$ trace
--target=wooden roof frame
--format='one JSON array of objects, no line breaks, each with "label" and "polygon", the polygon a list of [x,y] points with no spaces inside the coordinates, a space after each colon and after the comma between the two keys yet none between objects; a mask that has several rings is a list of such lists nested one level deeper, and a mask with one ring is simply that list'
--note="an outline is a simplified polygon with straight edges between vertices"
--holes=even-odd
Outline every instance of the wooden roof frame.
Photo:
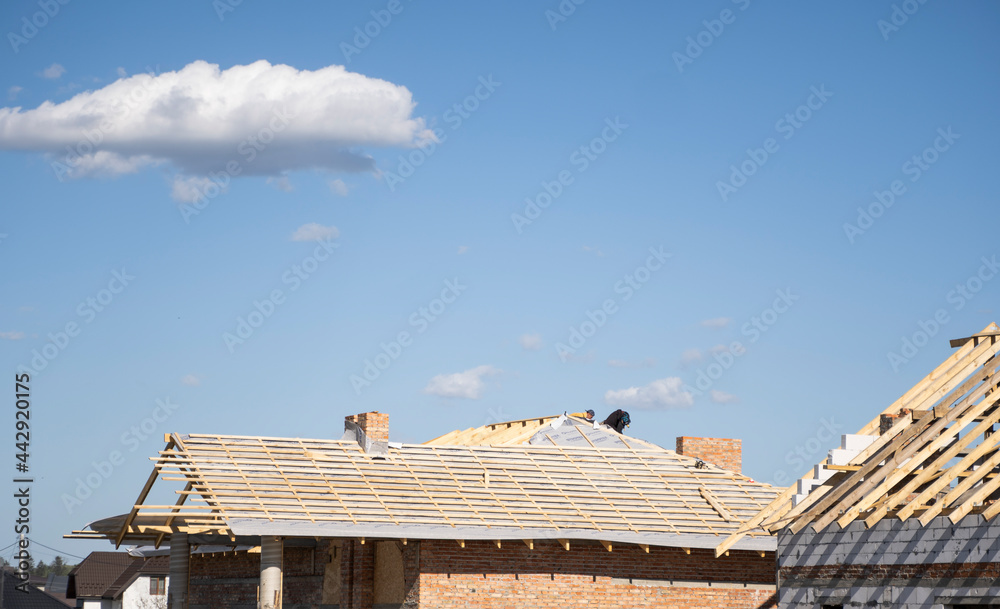
[{"label": "wooden roof frame", "polygon": [[[970,512],[978,512],[988,519],[1000,512],[1000,434],[992,431],[1000,421],[1000,328],[994,322],[975,335],[950,342],[958,350],[861,429],[857,435],[878,436],[870,446],[852,458],[846,466],[837,467],[833,476],[810,491],[801,502],[793,506],[797,481],[715,548],[719,557],[746,534],[759,529],[773,533],[786,528],[795,534],[809,525],[818,532],[835,523],[842,528],[859,519],[870,527],[887,517],[905,520],[915,515],[923,526],[939,515],[947,515],[954,524]],[[886,433],[879,435],[881,416],[902,414]],[[801,480],[811,479],[811,470]]]}]

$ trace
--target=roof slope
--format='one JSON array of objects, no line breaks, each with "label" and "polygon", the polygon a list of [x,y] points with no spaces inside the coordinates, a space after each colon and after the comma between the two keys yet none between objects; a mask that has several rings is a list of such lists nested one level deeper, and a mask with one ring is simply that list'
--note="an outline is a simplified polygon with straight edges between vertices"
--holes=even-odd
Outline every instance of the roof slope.
[{"label": "roof slope", "polygon": [[[817,533],[836,523],[839,529],[858,519],[870,526],[887,517],[905,520],[915,516],[923,526],[942,514],[956,524],[969,513],[981,513],[988,520],[1000,513],[1000,437],[993,427],[1000,422],[1000,340],[1000,329],[994,322],[972,337],[951,341],[957,351],[851,438],[858,440],[856,449],[834,454],[782,494],[716,549],[721,554],[746,531],[764,529],[772,533],[787,527],[795,533],[810,525]],[[835,463],[839,455],[845,463]]]},{"label": "roof slope", "polygon": [[[118,517],[89,525],[101,537],[144,542],[182,526],[189,531],[216,531],[224,534],[433,539],[586,539],[611,542],[688,547],[715,547],[720,535],[728,535],[775,497],[777,490],[738,474],[708,466],[659,447],[606,448],[542,445],[512,446],[392,445],[384,458],[364,453],[356,441],[346,441],[204,435],[173,435],[153,474],[189,483],[182,495],[202,502],[180,506],[140,506],[124,535],[118,534],[126,519]],[[773,549],[775,540],[761,531],[736,547],[749,549]]]},{"label": "roof slope", "polygon": [[66,609],[67,604],[31,585],[26,586],[27,593],[15,588],[22,582],[17,576],[7,569],[2,569],[2,575],[5,579],[2,588],[2,600],[0,606],[9,609]]},{"label": "roof slope", "polygon": [[67,596],[78,598],[100,598],[105,592],[133,563],[136,558],[124,552],[92,552],[78,565],[70,572]]},{"label": "roof slope", "polygon": [[456,430],[427,442],[423,445],[441,446],[452,445],[475,446],[507,446],[530,445],[572,446],[602,448],[639,448],[662,449],[655,444],[633,437],[627,437],[602,424],[588,421],[580,413],[570,415],[559,415],[488,424],[478,428],[470,428],[466,430]]}]

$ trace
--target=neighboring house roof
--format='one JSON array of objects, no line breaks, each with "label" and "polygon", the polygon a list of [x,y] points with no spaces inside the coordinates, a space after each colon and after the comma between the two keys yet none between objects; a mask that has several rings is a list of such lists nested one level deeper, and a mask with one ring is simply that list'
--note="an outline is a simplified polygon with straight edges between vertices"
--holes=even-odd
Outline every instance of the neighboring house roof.
[{"label": "neighboring house roof", "polygon": [[157,556],[148,558],[133,557],[133,562],[122,573],[105,591],[101,596],[105,599],[117,599],[141,576],[169,576],[169,556]]},{"label": "neighboring house roof", "polygon": [[[89,536],[142,542],[156,539],[173,529],[254,537],[258,535],[485,540],[573,539],[646,545],[711,548],[774,498],[776,489],[746,477],[613,432],[563,418],[559,429],[534,428],[539,443],[515,446],[391,445],[383,455],[366,454],[356,441],[175,434],[157,460],[153,477],[187,481],[188,495],[204,503],[177,507],[166,513],[164,506],[139,507],[133,514],[89,524]],[[775,540],[761,531],[742,541],[737,549],[774,550]],[[582,443],[613,435],[621,439],[607,448],[559,443],[554,439],[564,433]]]},{"label": "neighboring house roof", "polygon": [[2,575],[4,579],[2,589],[2,603],[0,603],[4,609],[65,609],[67,604],[51,595],[44,592],[33,586],[29,585],[25,588],[28,592],[23,592],[15,587],[20,583],[20,579],[10,571],[4,569]]},{"label": "neighboring house roof", "polygon": [[78,565],[70,572],[67,593],[67,598],[101,598],[109,587],[131,566],[136,558],[124,552],[92,552]]},{"label": "neighboring house roof", "polygon": [[988,521],[1000,513],[1000,433],[994,433],[994,425],[1000,422],[1000,328],[994,322],[974,336],[950,341],[957,351],[853,436],[844,436],[845,445],[832,451],[827,459],[783,493],[716,549],[719,554],[747,532],[763,529],[773,533],[786,528],[795,533],[810,525],[817,533],[836,523],[838,530],[859,519],[872,526],[884,518],[915,519],[924,527],[937,516],[947,516],[955,525],[969,513],[980,513]]}]

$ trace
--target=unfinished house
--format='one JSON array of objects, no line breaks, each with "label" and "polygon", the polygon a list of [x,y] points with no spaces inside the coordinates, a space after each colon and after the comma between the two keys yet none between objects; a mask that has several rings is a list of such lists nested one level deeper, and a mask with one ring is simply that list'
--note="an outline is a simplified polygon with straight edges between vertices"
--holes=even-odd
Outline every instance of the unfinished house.
[{"label": "unfinished house", "polygon": [[[196,609],[261,608],[560,608],[586,606],[605,608],[666,607],[755,609],[774,606],[774,537],[763,531],[750,531],[716,559],[712,549],[775,498],[777,490],[741,475],[734,441],[685,439],[690,454],[680,454],[569,415],[499,423],[451,433],[424,444],[391,444],[387,415],[373,412],[347,417],[343,438],[312,439],[171,434],[137,500],[126,514],[95,522],[73,536],[170,547],[170,607]],[[150,505],[145,500],[157,479],[178,485],[176,505]],[[230,544],[235,550],[218,554],[192,554],[192,546]],[[735,471],[718,468],[713,461],[723,461]]]},{"label": "unfinished house", "polygon": [[1000,504],[1000,434],[994,433],[1000,418],[999,328],[993,323],[977,335],[951,342],[956,352],[854,435],[845,435],[839,448],[721,544],[716,552],[723,552],[749,531],[765,530],[778,535],[779,605],[782,609],[861,607],[915,609],[945,609],[961,607],[1000,607]]}]

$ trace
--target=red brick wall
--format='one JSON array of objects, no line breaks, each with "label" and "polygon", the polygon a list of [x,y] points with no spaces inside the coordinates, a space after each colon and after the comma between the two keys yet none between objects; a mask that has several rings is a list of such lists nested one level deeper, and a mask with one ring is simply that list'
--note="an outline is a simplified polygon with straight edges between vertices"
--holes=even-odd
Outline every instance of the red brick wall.
[{"label": "red brick wall", "polygon": [[690,555],[677,548],[651,548],[648,555],[639,547],[623,545],[610,552],[598,545],[572,545],[569,553],[555,542],[536,542],[534,551],[519,542],[505,542],[500,550],[491,542],[467,542],[464,550],[454,541],[422,541],[420,545],[420,569],[419,596],[420,606],[444,609],[563,609],[569,606],[608,609],[648,607],[695,609],[760,609],[776,606],[773,590],[754,588],[718,588],[636,584],[620,581],[627,578],[657,580],[669,579],[773,585],[775,581],[774,554],[768,552],[764,558],[753,552],[731,551],[730,556],[716,559],[712,551],[693,549]]},{"label": "red brick wall", "polygon": [[389,438],[389,415],[377,412],[368,412],[346,417],[346,419],[359,425],[372,442],[388,442]]},{"label": "red brick wall", "polygon": [[742,440],[734,439],[685,437],[676,437],[676,452],[685,456],[694,457],[721,468],[741,474],[742,460]]},{"label": "red brick wall", "polygon": [[[500,550],[491,542],[468,541],[463,549],[454,541],[412,541],[403,547],[405,608],[474,609],[548,609],[574,607],[593,609],[629,609],[637,607],[692,609],[762,609],[775,607],[772,591],[756,588],[716,588],[634,584],[625,579],[667,580],[774,585],[775,577],[774,555],[733,550],[728,557],[715,558],[711,550],[692,549],[690,555],[678,548],[651,548],[648,554],[636,546],[615,546],[610,554],[603,547],[572,542],[568,552],[555,542],[536,541],[534,551],[520,542],[505,542]],[[191,557],[191,609],[222,609],[256,605],[260,554],[193,555]],[[323,575],[328,548],[323,539],[317,548],[284,547],[284,605],[319,608],[322,598]],[[375,544],[345,540],[341,548],[341,609],[372,609]]]}]

